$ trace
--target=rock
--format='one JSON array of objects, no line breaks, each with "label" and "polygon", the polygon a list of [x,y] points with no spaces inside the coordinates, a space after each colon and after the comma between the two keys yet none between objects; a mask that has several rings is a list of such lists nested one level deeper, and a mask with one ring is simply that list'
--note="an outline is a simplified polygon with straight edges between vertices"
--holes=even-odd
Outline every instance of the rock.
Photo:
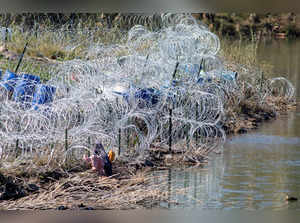
[{"label": "rock", "polygon": [[27,189],[28,192],[35,192],[39,190],[39,187],[37,185],[33,184],[28,184]]},{"label": "rock", "polygon": [[294,202],[299,200],[298,199],[298,198],[287,195],[286,197],[286,201]]},{"label": "rock", "polygon": [[269,113],[270,117],[275,118],[276,117],[276,113],[275,112],[271,112]]},{"label": "rock", "polygon": [[65,175],[59,172],[54,170],[55,171],[47,171],[39,174],[39,176],[41,183],[47,183],[52,182],[58,180]]},{"label": "rock", "polygon": [[0,186],[6,183],[6,178],[1,172],[0,175]]},{"label": "rock", "polygon": [[5,183],[2,187],[1,190],[2,192],[0,196],[0,200],[4,200],[17,199],[26,196],[26,194],[22,185],[17,185],[19,184],[15,183],[11,177],[8,177],[6,182]]},{"label": "rock", "polygon": [[146,159],[144,164],[146,165],[144,166],[153,167],[154,167],[154,164],[150,161]]},{"label": "rock", "polygon": [[247,130],[245,128],[241,128],[236,132],[239,134],[243,134],[247,133]]},{"label": "rock", "polygon": [[264,120],[270,120],[270,116],[269,113],[263,113]]},{"label": "rock", "polygon": [[80,208],[82,208],[87,207],[82,203],[79,205],[77,206]]},{"label": "rock", "polygon": [[67,210],[69,208],[67,207],[62,205],[62,206],[57,207],[56,210]]},{"label": "rock", "polygon": [[197,163],[197,161],[195,159],[188,156],[184,156],[184,161],[187,162],[193,163]]},{"label": "rock", "polygon": [[96,210],[92,207],[86,207],[82,210]]},{"label": "rock", "polygon": [[96,210],[92,207],[88,207],[86,206],[82,203],[79,205],[77,206],[81,209],[79,210]]}]

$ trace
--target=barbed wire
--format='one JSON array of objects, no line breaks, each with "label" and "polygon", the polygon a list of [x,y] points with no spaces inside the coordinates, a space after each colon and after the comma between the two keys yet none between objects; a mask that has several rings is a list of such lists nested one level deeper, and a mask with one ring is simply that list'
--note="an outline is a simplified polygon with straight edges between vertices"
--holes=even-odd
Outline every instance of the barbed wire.
[{"label": "barbed wire", "polygon": [[[119,149],[121,154],[135,160],[137,156],[146,156],[152,144],[166,146],[172,142],[173,147],[180,147],[184,152],[199,151],[209,151],[222,146],[226,138],[220,122],[224,114],[224,107],[232,97],[242,98],[237,73],[225,69],[223,64],[217,55],[220,48],[220,42],[217,36],[209,31],[205,26],[197,21],[190,15],[162,14],[160,18],[162,25],[161,29],[156,30],[140,25],[134,26],[122,37],[125,41],[114,44],[103,44],[99,41],[93,42],[93,32],[88,39],[90,42],[85,49],[88,60],[78,59],[64,62],[49,68],[51,75],[49,82],[42,83],[38,77],[33,75],[17,75],[7,71],[2,76],[0,87],[1,92],[0,117],[0,153],[3,161],[16,157],[20,159],[37,154],[47,154],[48,163],[56,156],[60,157],[61,162],[65,162],[70,156],[81,159],[83,154],[92,148],[95,141],[100,140],[106,148]],[[263,89],[255,89],[263,94],[272,95],[276,89],[278,95],[292,99],[294,95],[294,88],[290,82],[283,78],[269,79],[265,84],[261,85]],[[148,23],[153,17],[134,20],[129,23],[144,21]],[[63,40],[64,32],[56,36]],[[249,80],[248,86],[257,86]],[[247,74],[240,74],[242,79]]]}]

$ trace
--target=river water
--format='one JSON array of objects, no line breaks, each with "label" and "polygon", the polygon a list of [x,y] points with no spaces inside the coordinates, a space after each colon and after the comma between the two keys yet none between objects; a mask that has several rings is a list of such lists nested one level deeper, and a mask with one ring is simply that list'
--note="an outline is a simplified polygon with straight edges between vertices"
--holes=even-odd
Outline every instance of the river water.
[{"label": "river water", "polygon": [[[220,155],[212,155],[208,165],[203,168],[195,168],[184,170],[170,170],[164,173],[169,180],[168,187],[170,198],[175,203],[168,206],[169,208],[178,207],[186,208],[217,209],[272,210],[282,210],[287,209],[300,210],[300,110],[298,107],[296,111],[281,117],[276,120],[263,124],[259,129],[246,134],[229,137],[224,146],[224,152]],[[300,40],[269,40],[261,43],[258,52],[258,59],[273,64],[275,76],[283,76],[289,79],[297,88],[297,97],[300,98]],[[286,202],[286,195],[295,196],[299,198],[299,202]]]}]

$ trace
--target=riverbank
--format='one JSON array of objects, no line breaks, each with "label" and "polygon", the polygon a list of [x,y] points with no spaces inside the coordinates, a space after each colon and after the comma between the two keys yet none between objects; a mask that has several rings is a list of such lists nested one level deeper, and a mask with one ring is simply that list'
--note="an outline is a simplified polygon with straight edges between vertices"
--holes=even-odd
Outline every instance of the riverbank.
[{"label": "riverbank", "polygon": [[[292,12],[287,12],[285,13],[266,13],[262,14],[252,13],[194,13],[193,16],[206,24],[211,30],[221,36],[229,36],[237,38],[257,39],[263,36],[273,36],[277,38],[298,37],[300,36],[300,15]],[[101,28],[105,26],[111,28],[117,26],[122,29],[127,29],[131,27],[133,23],[143,24],[150,23],[157,25],[160,22],[158,14],[148,15],[129,13],[99,13],[72,13],[68,14],[56,13],[50,13],[46,14],[38,13],[8,14],[0,14],[0,24],[4,27],[22,26],[24,30],[32,29],[36,30],[40,28],[48,27],[52,26],[56,29],[63,27],[64,29],[77,28],[81,28],[87,25],[94,28],[96,27]],[[56,48],[48,48],[48,50],[52,50]],[[41,45],[42,49],[45,46]]]},{"label": "riverbank", "polygon": [[[101,177],[81,163],[76,162],[69,166],[58,168],[54,166],[50,167],[40,166],[40,169],[28,169],[24,171],[27,163],[21,164],[14,168],[6,169],[1,168],[0,182],[1,194],[0,209],[5,210],[49,210],[53,209],[62,210],[109,210],[113,209],[122,210],[130,209],[160,207],[161,202],[174,204],[175,201],[170,200],[167,188],[168,184],[167,176],[163,177],[156,177],[151,174],[158,170],[165,170],[171,168],[185,168],[205,165],[208,161],[209,150],[200,154],[190,153],[185,153],[181,150],[170,153],[168,148],[155,147],[153,146],[146,162],[125,162],[118,159],[113,163],[113,175],[110,177]],[[226,109],[226,120],[223,127],[227,135],[238,134],[242,134],[255,129],[265,122],[276,118],[282,112],[287,112],[291,109],[295,109],[295,104],[291,103],[284,99],[268,98],[268,106],[261,106],[257,105],[257,101],[247,100],[239,103],[239,108],[235,108],[235,111]],[[174,193],[186,193],[186,191],[179,190]]]},{"label": "riverbank", "polygon": [[[3,201],[0,202],[0,207],[4,209],[74,209],[78,208],[109,209],[145,208],[156,206],[161,201],[165,202],[168,195],[165,191],[167,180],[158,181],[151,176],[154,171],[171,168],[183,168],[202,165],[206,164],[209,154],[221,146],[226,137],[223,130],[228,134],[242,133],[255,128],[264,121],[275,118],[279,112],[290,110],[295,103],[293,88],[289,81],[283,78],[277,79],[269,77],[266,67],[258,66],[255,59],[255,44],[250,46],[235,48],[231,45],[222,48],[222,52],[211,60],[211,56],[204,62],[205,66],[218,66],[223,68],[223,63],[228,70],[235,71],[237,75],[226,74],[211,78],[208,74],[198,81],[199,85],[192,84],[195,88],[187,98],[185,93],[178,104],[177,116],[172,116],[172,110],[162,105],[158,118],[164,113],[165,120],[152,119],[155,110],[147,113],[141,108],[137,117],[147,116],[144,120],[130,119],[129,125],[137,129],[140,139],[134,132],[127,137],[128,141],[125,152],[145,149],[147,153],[136,157],[132,155],[128,161],[120,155],[113,164],[113,176],[109,178],[101,178],[95,173],[90,171],[88,166],[83,165],[82,155],[75,157],[72,149],[68,150],[70,144],[78,139],[76,124],[82,123],[78,117],[78,113],[71,114],[70,125],[74,130],[72,139],[68,133],[68,129],[59,128],[55,130],[63,131],[65,138],[61,139],[62,134],[56,134],[53,138],[58,137],[55,146],[50,142],[48,147],[39,148],[40,156],[31,146],[31,153],[27,153],[25,144],[24,151],[24,159],[18,159],[18,154],[7,152],[6,163],[1,163],[1,194]],[[77,55],[86,58],[70,66],[67,57],[52,59],[54,67],[61,64],[60,60],[66,61],[66,65],[63,69],[69,70],[69,66],[83,68],[75,73],[84,83],[87,74],[90,79],[93,75],[103,56],[98,52],[91,51],[91,56],[85,57],[83,53]],[[86,150],[81,149],[85,145],[82,141],[88,139],[90,135],[102,131],[102,127],[112,115],[112,110],[108,103],[99,104],[100,111],[99,116],[108,111],[108,116],[104,116],[104,121],[92,120],[94,125],[82,127],[80,146],[73,147],[75,152],[82,153],[93,150],[93,144],[89,143]],[[45,82],[52,73],[48,59],[36,63],[32,53],[22,64],[21,71],[40,75]],[[121,139],[120,129],[108,135],[115,130],[115,126],[108,126],[104,140],[113,138],[114,142],[107,145],[121,145],[121,140],[114,136],[118,134]],[[17,57],[3,56],[3,69],[12,69],[16,66]],[[138,141],[148,137],[152,140],[147,149],[138,147]],[[197,124],[194,132],[187,134],[187,125]],[[10,147],[12,151],[19,148],[18,137],[15,145],[13,139]],[[117,50],[108,51],[119,58],[121,52]],[[154,128],[148,124],[149,128],[144,128],[149,122],[159,124]],[[100,60],[95,63],[87,64],[93,57]],[[191,86],[189,81],[180,80],[187,86]],[[119,118],[114,119],[110,122],[115,125]],[[172,134],[177,124],[176,135]],[[33,135],[31,130],[28,135],[28,139]],[[70,90],[66,88],[66,99]],[[219,48],[211,46],[212,51]],[[143,46],[142,50],[147,50],[147,46]],[[37,52],[37,47],[31,52]],[[92,92],[86,92],[90,97]],[[90,127],[93,131],[87,133]],[[178,69],[176,65],[174,75]],[[159,133],[157,129],[164,129]],[[7,100],[7,105],[12,101]],[[220,43],[216,41],[216,47]],[[75,79],[72,73],[71,79]],[[66,116],[62,117],[63,122]],[[41,125],[42,130],[46,129]],[[95,126],[99,127],[94,131]]]},{"label": "riverbank", "polygon": [[202,21],[209,26],[211,30],[217,33],[221,36],[227,36],[236,38],[241,39],[241,38],[252,39],[256,40],[264,36],[272,36],[276,38],[281,38],[300,37],[300,15],[293,13],[280,13],[276,14],[268,13],[264,14],[248,13],[203,13],[201,14],[194,14],[194,16]]},{"label": "riverbank", "polygon": [[[2,176],[2,182],[7,181],[4,186],[6,191],[1,195],[0,210],[49,210],[53,209],[60,210],[65,210],[69,209],[76,210],[107,210],[114,209],[121,210],[152,207],[159,206],[158,202],[166,200],[166,181],[159,184],[154,183],[156,177],[147,176],[146,171],[135,171],[134,168],[121,166],[117,162],[113,164],[113,176],[108,178],[98,176],[95,172],[88,170],[84,170],[77,172],[63,172],[60,170],[55,170],[37,174],[37,176],[22,177],[18,176],[10,179]],[[6,199],[3,198],[6,194]]]}]

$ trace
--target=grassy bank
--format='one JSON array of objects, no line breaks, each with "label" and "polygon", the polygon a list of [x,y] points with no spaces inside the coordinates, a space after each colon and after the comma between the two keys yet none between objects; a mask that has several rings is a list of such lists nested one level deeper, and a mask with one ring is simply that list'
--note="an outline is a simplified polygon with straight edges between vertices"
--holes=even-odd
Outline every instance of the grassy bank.
[{"label": "grassy bank", "polygon": [[291,13],[267,13],[263,14],[251,13],[217,13],[213,14],[209,13],[203,13],[201,14],[195,14],[195,18],[196,17],[201,20],[211,28],[215,32],[222,36],[228,36],[240,39],[258,39],[264,36],[273,36],[279,38],[284,38],[289,37],[291,38],[300,36],[300,18],[299,14]]},{"label": "grassy bank", "polygon": [[161,202],[172,202],[168,200],[167,187],[167,176],[154,177],[147,170],[137,171],[133,167],[129,166],[120,165],[120,163],[114,163],[114,172],[111,178],[95,176],[93,171],[86,169],[81,169],[81,171],[74,171],[64,172],[58,169],[50,171],[32,174],[20,175],[15,176],[15,173],[9,177],[1,175],[0,185],[5,185],[4,191],[5,197],[2,195],[0,203],[0,209],[5,210],[49,210],[53,209],[62,210],[70,209],[75,210],[113,210],[111,209],[123,210],[141,208],[159,207]]},{"label": "grassy bank", "polygon": [[[292,12],[287,13],[266,13],[262,14],[252,13],[193,13],[194,17],[200,20],[208,26],[213,31],[220,36],[228,36],[240,39],[256,39],[262,36],[272,36],[280,38],[293,37],[300,37],[300,15]],[[151,27],[159,29],[161,20],[158,19],[159,15],[150,15],[123,13],[113,13],[109,14],[98,12],[100,13],[72,13],[68,14],[56,13],[46,13],[48,14],[38,13],[8,14],[0,14],[0,26],[7,27],[22,26],[21,31],[36,30],[46,27],[53,27],[53,30],[62,29],[80,29],[87,25],[92,28],[107,27],[111,28],[116,26],[120,29],[129,29],[134,24],[147,24]]]},{"label": "grassy bank", "polygon": [[[167,147],[160,147],[151,144],[148,158],[149,164],[138,161],[125,161],[119,158],[113,164],[113,176],[109,178],[100,178],[86,166],[82,165],[82,160],[73,160],[72,157],[62,166],[62,154],[66,151],[63,146],[58,145],[57,154],[44,153],[44,157],[40,156],[33,160],[18,162],[8,168],[1,164],[1,189],[3,201],[0,202],[0,208],[7,209],[45,209],[68,208],[75,209],[87,207],[92,207],[96,209],[110,209],[147,208],[155,206],[162,201],[167,202],[168,194],[166,193],[167,179],[163,178],[162,182],[155,181],[151,175],[151,171],[173,167],[179,167],[184,168],[188,166],[201,165],[207,162],[209,153],[215,148],[206,148],[197,152],[185,152],[188,140],[184,139],[175,146],[179,150],[170,152]],[[219,123],[227,134],[244,133],[259,126],[263,121],[273,119],[281,112],[286,112],[295,105],[294,97],[288,95],[284,90],[289,89],[283,86],[283,92],[276,92],[274,83],[269,81],[271,66],[267,64],[260,64],[256,59],[257,45],[255,41],[245,43],[239,42],[231,42],[224,39],[221,43],[220,61],[229,69],[238,72],[237,85],[230,89],[216,89],[224,92],[224,116]],[[5,43],[6,47],[1,52],[0,68],[14,70],[18,59],[18,55],[22,50],[26,41],[30,39],[29,47],[19,71],[40,75],[43,81],[48,80],[57,65],[69,60],[76,58],[88,61],[97,58],[98,54],[90,54],[87,49],[90,45],[95,46],[99,44],[119,43],[123,41],[121,31],[116,27],[111,30],[104,29],[95,31],[87,38],[87,32],[79,31],[68,33],[64,36],[59,32],[40,32],[36,34],[29,31],[25,35],[21,32],[15,34],[12,40]],[[49,164],[48,160],[50,155],[55,157]]]},{"label": "grassy bank", "polygon": [[269,79],[274,76],[273,73],[273,66],[264,61],[258,61],[257,58],[258,41],[250,41],[246,40],[242,41],[233,41],[226,38],[222,38],[221,43],[222,45],[220,55],[224,59],[224,63],[228,68],[236,71],[240,74],[239,83],[240,88],[238,94],[243,96],[241,100],[232,99],[231,103],[225,109],[227,120],[225,123],[224,128],[227,134],[244,133],[257,128],[265,121],[271,120],[296,108],[296,102],[294,98],[288,98],[282,95],[277,94],[275,91],[266,97],[265,95],[269,86],[268,78]]}]

